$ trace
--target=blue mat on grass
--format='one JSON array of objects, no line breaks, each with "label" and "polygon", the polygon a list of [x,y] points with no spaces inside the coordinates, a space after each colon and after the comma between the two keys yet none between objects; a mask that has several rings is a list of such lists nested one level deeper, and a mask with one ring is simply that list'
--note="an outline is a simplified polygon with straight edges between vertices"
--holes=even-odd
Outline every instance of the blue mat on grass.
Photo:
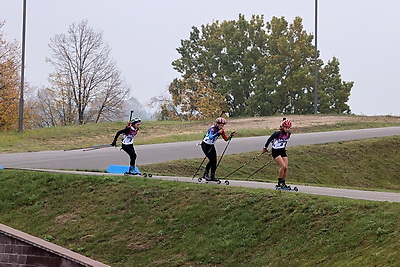
[{"label": "blue mat on grass", "polygon": [[[129,171],[129,166],[119,165],[110,165],[107,169],[106,171],[109,173],[122,173],[122,174]],[[134,171],[140,173],[141,173],[139,169],[135,166],[135,167]]]}]

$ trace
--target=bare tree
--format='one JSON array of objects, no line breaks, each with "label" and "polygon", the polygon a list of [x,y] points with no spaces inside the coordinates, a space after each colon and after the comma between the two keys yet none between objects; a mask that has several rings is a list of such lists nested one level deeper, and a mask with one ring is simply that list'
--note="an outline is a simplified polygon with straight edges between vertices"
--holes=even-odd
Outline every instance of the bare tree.
[{"label": "bare tree", "polygon": [[76,121],[80,124],[90,121],[97,122],[101,119],[107,119],[113,116],[118,116],[121,111],[118,107],[123,105],[124,99],[128,95],[129,89],[121,79],[119,70],[117,69],[115,61],[110,58],[110,48],[104,42],[102,32],[96,32],[88,26],[88,22],[85,20],[78,24],[73,24],[69,27],[68,34],[59,34],[54,36],[51,40],[49,46],[52,52],[52,57],[46,60],[56,69],[49,77],[56,102],[61,102],[68,107],[67,109],[74,111],[75,118],[68,117],[67,122],[70,118]]},{"label": "bare tree", "polygon": [[45,88],[37,90],[36,97],[36,104],[35,108],[36,112],[36,119],[35,121],[38,127],[45,127],[56,126],[58,121],[56,115],[55,101]]}]

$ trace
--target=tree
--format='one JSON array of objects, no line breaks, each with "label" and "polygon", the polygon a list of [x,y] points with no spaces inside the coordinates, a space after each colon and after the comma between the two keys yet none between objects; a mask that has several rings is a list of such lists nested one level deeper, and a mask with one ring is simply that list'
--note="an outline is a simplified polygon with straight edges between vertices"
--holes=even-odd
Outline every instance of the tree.
[{"label": "tree", "polygon": [[7,42],[1,29],[2,29],[4,22],[0,21],[0,131],[16,129],[18,125],[18,115],[19,93],[19,88],[20,78],[19,76],[20,66],[18,46],[16,42]]},{"label": "tree", "polygon": [[174,69],[181,73],[183,78],[187,78],[194,74],[199,77],[203,75],[210,78],[212,85],[220,94],[224,95],[229,106],[229,113],[234,116],[244,115],[246,107],[246,101],[251,94],[254,88],[254,73],[257,69],[257,61],[260,57],[261,51],[257,45],[265,42],[265,35],[261,28],[264,27],[263,16],[253,16],[250,22],[246,21],[243,15],[239,15],[239,21],[225,21],[220,24],[218,20],[210,25],[202,25],[201,32],[197,27],[192,27],[189,40],[181,40],[181,46],[177,50],[181,57],[173,62]]},{"label": "tree", "polygon": [[[283,113],[291,113],[306,114],[313,113],[313,105],[314,47],[312,43],[313,37],[303,29],[302,20],[297,16],[290,25],[284,18],[273,17],[271,21],[265,23],[263,17],[253,15],[250,21],[246,21],[243,15],[239,15],[238,21],[219,21],[206,25],[202,25],[200,29],[193,27],[189,39],[181,41],[181,47],[176,48],[181,57],[172,62],[174,69],[181,73],[183,79],[189,79],[192,75],[208,77],[215,91],[224,96],[231,116],[254,116],[271,115]],[[346,93],[335,104],[335,112],[348,112]],[[352,83],[341,82],[339,75],[340,82],[336,82],[335,85],[346,84],[346,91],[351,89]],[[320,73],[324,71],[322,59],[317,59]],[[328,93],[325,89],[325,93],[332,95],[332,92],[341,89],[334,87]],[[188,90],[174,81],[175,86],[181,86],[181,90]],[[325,101],[322,97],[319,101]]]},{"label": "tree", "polygon": [[110,59],[110,48],[104,42],[102,32],[96,32],[88,26],[88,21],[83,21],[78,24],[73,24],[69,27],[68,34],[59,34],[52,38],[49,46],[52,52],[52,57],[47,60],[56,70],[49,76],[52,87],[47,91],[53,95],[59,112],[64,113],[62,123],[72,123],[76,122],[80,124],[90,121],[95,122],[102,120],[108,120],[120,116],[124,103],[124,99],[128,94],[129,90],[122,79],[114,61]]},{"label": "tree", "polygon": [[344,113],[350,114],[351,111],[349,106],[346,103],[349,98],[351,89],[353,86],[353,82],[346,82],[342,81],[339,67],[340,63],[336,57],[335,57],[325,65],[320,74],[320,79],[319,100],[320,98],[318,110],[322,113],[335,113],[339,114]]},{"label": "tree", "polygon": [[159,120],[179,120],[178,116],[177,118],[178,112],[175,106],[173,105],[171,97],[168,93],[169,92],[165,92],[159,96],[152,97],[148,103],[147,102],[147,107],[150,108],[157,110],[154,114],[156,119]]},{"label": "tree", "polygon": [[218,116],[225,110],[227,110],[227,107],[224,96],[213,88],[211,79],[204,76],[199,77],[192,75],[187,78],[181,79],[183,80],[176,79],[170,84],[169,91],[172,96],[172,102],[175,108],[171,110],[169,117],[174,119],[185,120],[200,120],[214,118]]}]

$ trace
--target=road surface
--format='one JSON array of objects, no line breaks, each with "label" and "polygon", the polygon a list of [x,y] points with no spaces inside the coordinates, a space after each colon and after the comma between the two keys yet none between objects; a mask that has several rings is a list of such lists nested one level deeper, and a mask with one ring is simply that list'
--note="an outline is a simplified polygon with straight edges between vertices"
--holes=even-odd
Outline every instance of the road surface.
[{"label": "road surface", "polygon": [[[0,165],[4,167],[21,167],[77,170],[75,169],[98,170],[105,170],[110,165],[128,165],[129,161],[128,155],[123,151],[118,148],[110,147],[95,150],[85,151],[80,150],[66,151],[50,151],[0,154]],[[170,160],[196,158],[202,158],[204,155],[201,150],[200,146],[195,145],[199,142],[193,141],[186,142],[170,143],[134,146],[138,155],[137,164],[140,165],[163,162]],[[385,128],[378,128],[355,130],[337,131],[297,134],[293,134],[288,143],[289,147],[293,146],[317,144],[360,139],[388,136],[400,135],[400,127],[389,127]],[[237,138],[233,138],[225,154],[232,154],[255,151],[260,151],[266,142],[267,136],[255,137]],[[218,140],[216,145],[218,153],[222,153],[227,143],[222,140]]]}]

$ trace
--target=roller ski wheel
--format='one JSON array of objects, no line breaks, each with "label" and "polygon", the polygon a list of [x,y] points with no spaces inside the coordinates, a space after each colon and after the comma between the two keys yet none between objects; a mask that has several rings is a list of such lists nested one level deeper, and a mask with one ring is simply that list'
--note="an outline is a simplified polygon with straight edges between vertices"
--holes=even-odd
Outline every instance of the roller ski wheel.
[{"label": "roller ski wheel", "polygon": [[[222,182],[222,181],[218,179],[214,179],[202,178],[198,178],[198,182],[200,183],[204,181],[206,182],[204,183],[210,183],[208,182],[219,184],[223,183]],[[229,185],[229,181],[227,180],[225,180],[224,183],[225,185]]]},{"label": "roller ski wheel", "polygon": [[142,173],[135,173],[125,172],[124,175],[129,176],[139,176],[147,178],[147,177],[151,178],[152,176],[152,174]]},{"label": "roller ski wheel", "polygon": [[276,185],[275,188],[277,190],[281,190],[292,191],[296,191],[297,193],[298,189],[297,187],[293,187],[293,189],[291,186],[283,187]]}]

